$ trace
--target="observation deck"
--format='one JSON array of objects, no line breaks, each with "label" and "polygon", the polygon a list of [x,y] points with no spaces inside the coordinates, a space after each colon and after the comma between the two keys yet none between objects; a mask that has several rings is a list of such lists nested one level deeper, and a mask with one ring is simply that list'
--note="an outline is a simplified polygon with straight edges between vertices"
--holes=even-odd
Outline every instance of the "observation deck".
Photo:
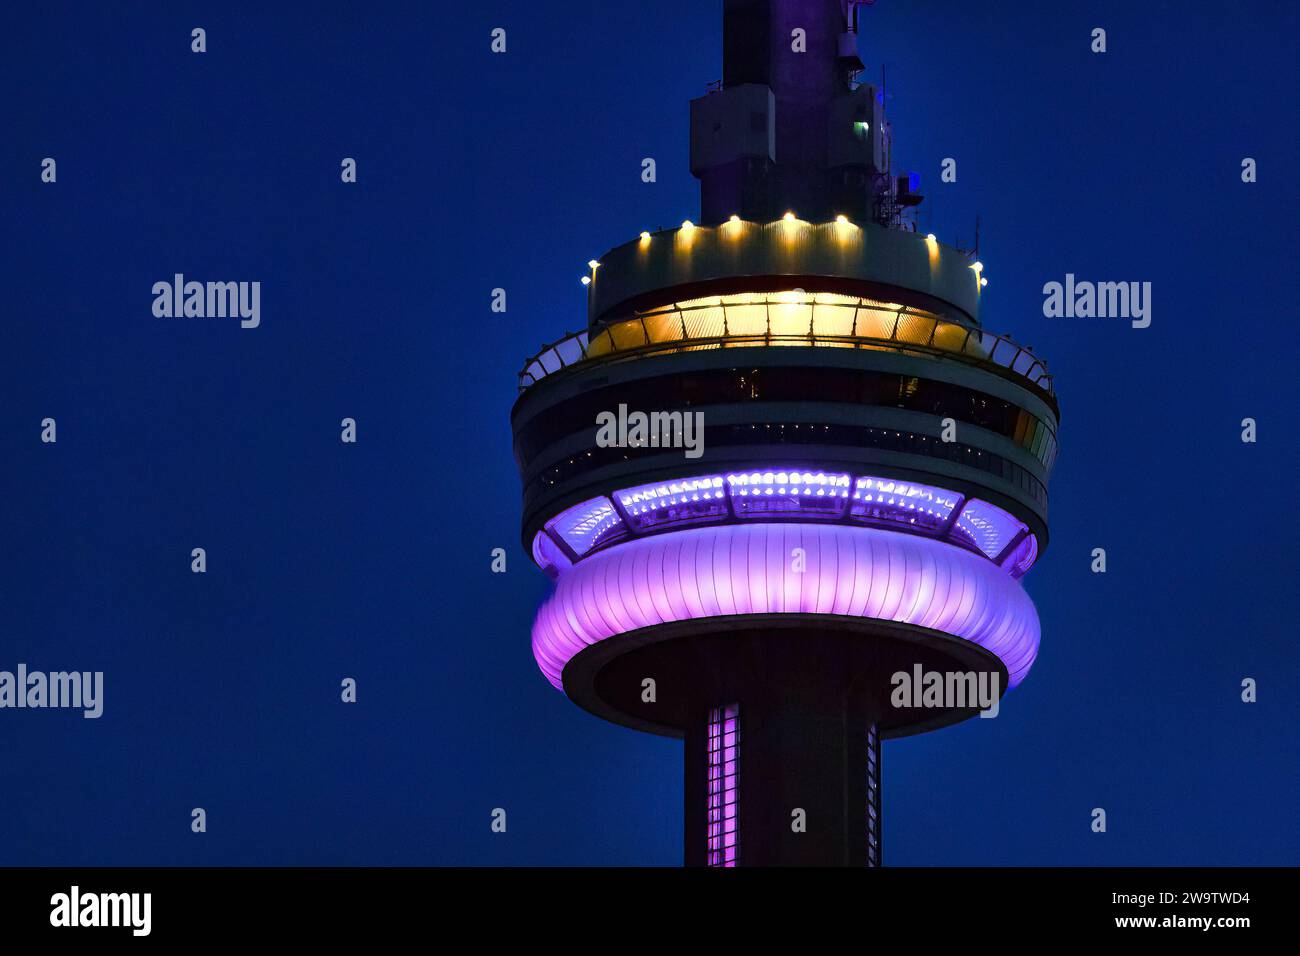
[{"label": "observation deck", "polygon": [[567,371],[655,355],[725,348],[788,346],[885,350],[974,365],[1031,387],[1053,406],[1055,402],[1051,376],[1044,361],[1007,336],[995,334],[969,323],[947,319],[920,309],[850,295],[788,291],[711,296],[676,302],[597,324],[593,329],[570,333],[526,360],[518,378],[521,393],[545,378]]}]

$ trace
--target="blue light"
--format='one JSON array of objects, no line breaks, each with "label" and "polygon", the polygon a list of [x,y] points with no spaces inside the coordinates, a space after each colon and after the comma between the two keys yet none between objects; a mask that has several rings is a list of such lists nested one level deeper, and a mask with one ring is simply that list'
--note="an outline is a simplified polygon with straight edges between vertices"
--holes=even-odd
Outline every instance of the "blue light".
[{"label": "blue light", "polygon": [[558,536],[578,555],[585,554],[597,545],[619,537],[626,533],[626,527],[608,498],[601,496],[580,503],[566,510],[547,523],[547,529]]},{"label": "blue light", "polygon": [[633,529],[639,531],[649,528],[684,522],[700,521],[727,516],[728,510],[722,476],[715,475],[696,478],[648,484],[618,491],[616,496]]},{"label": "blue light", "polygon": [[927,485],[866,476],[856,479],[850,510],[850,515],[878,522],[907,525],[929,531],[936,531],[945,527],[953,510],[962,497],[958,494]]},{"label": "blue light", "polygon": [[954,530],[991,559],[996,558],[1026,526],[1004,510],[979,499],[973,499],[968,502],[957,520]]},{"label": "blue light", "polygon": [[813,517],[839,517],[843,515],[849,493],[850,475],[843,473],[809,472],[795,470],[729,473],[726,479],[736,517],[763,517],[786,514]]}]

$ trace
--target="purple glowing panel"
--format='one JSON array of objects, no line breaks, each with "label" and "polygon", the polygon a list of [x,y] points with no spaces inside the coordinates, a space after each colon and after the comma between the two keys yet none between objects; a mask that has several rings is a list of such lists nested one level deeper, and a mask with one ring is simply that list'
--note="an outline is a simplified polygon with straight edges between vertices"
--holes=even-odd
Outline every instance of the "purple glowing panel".
[{"label": "purple glowing panel", "polygon": [[738,848],[738,823],[737,814],[738,794],[739,706],[733,704],[725,707],[710,709],[707,737],[707,793],[706,820],[708,865],[712,867],[735,867]]},{"label": "purple glowing panel", "polygon": [[629,522],[636,531],[674,526],[685,523],[702,523],[727,517],[729,513],[722,476],[715,475],[639,486],[618,491],[616,497]]},{"label": "purple glowing panel", "polygon": [[579,557],[598,545],[625,535],[626,528],[609,499],[602,496],[582,502],[566,510],[547,523],[546,529],[559,536]]},{"label": "purple glowing panel", "polygon": [[996,558],[1026,526],[1004,510],[979,499],[971,499],[964,507],[954,527],[956,535],[967,540],[992,560]]},{"label": "purple glowing panel", "polygon": [[[1024,545],[1026,526],[1001,508],[977,499],[966,502],[961,494],[932,486],[883,478],[786,469],[779,471],[750,471],[685,478],[621,489],[613,493],[618,508],[605,496],[584,500],[547,523],[546,529],[564,545],[559,554],[566,560],[583,558],[602,545],[616,544],[631,535],[653,534],[691,526],[738,520],[840,520],[928,535],[939,535],[985,554],[1014,577],[1023,576],[1037,557],[1037,540]],[[534,559],[553,578],[558,566],[554,559],[541,551],[547,544],[534,542]]]},{"label": "purple glowing panel", "polygon": [[1038,552],[1038,543],[1035,535],[1029,534],[1022,539],[1002,562],[1002,567],[1008,571],[1014,578],[1021,578],[1035,562]]},{"label": "purple glowing panel", "polygon": [[572,563],[555,542],[544,532],[539,532],[534,537],[532,551],[535,563],[552,579],[556,577],[560,569],[570,566]]},{"label": "purple glowing panel", "polygon": [[849,474],[784,470],[780,471],[753,471],[727,474],[726,479],[733,508],[737,518],[802,517],[837,518],[843,516],[849,494],[850,478]]},{"label": "purple glowing panel", "polygon": [[961,499],[960,495],[943,489],[921,484],[869,477],[860,477],[855,480],[850,506],[850,515],[874,523],[895,524],[927,531],[938,531],[945,527],[953,510]]},{"label": "purple glowing panel", "polygon": [[[968,640],[997,655],[1009,670],[1009,687],[1018,684],[1034,661],[1039,643],[1039,622],[1032,603],[1017,581],[996,565],[967,550],[939,540],[880,529],[833,524],[763,523],[691,528],[633,540],[595,554],[560,572],[554,593],[540,608],[532,630],[533,651],[541,669],[554,686],[561,689],[564,666],[580,650],[610,637],[662,623],[741,614],[774,613],[835,614],[914,624]],[[789,557],[795,547],[804,549],[804,571],[796,572]]]}]

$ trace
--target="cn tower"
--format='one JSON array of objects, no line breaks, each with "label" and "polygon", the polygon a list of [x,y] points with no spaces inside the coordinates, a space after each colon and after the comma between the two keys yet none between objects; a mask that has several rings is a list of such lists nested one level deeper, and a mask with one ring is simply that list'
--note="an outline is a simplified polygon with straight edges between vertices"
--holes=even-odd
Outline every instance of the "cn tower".
[{"label": "cn tower", "polygon": [[[856,49],[860,4],[843,0],[724,0],[722,81],[690,104],[690,166],[701,185],[701,210],[673,229],[641,232],[588,264],[586,325],[526,360],[512,414],[514,449],[523,484],[523,544],[555,586],[532,625],[532,650],[545,677],[577,705],[611,722],[684,740],[684,862],[692,866],[882,865],[881,741],[937,729],[991,709],[973,688],[994,687],[997,697],[1026,678],[1040,646],[1039,618],[1020,581],[1047,545],[1047,486],[1057,449],[1058,407],[1047,366],[1028,349],[983,329],[979,307],[986,279],[977,251],[948,246],[916,228],[920,182],[892,167],[892,137],[882,88],[872,84]],[[928,693],[899,693],[914,678]]]}]

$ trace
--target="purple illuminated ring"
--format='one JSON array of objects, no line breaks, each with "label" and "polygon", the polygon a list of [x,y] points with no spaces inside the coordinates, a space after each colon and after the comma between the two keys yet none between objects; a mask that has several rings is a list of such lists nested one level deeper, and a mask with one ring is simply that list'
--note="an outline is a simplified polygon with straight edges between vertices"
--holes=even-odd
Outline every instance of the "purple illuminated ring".
[{"label": "purple illuminated ring", "polygon": [[559,689],[567,661],[589,645],[638,629],[665,623],[730,615],[784,613],[847,615],[917,625],[967,640],[998,656],[1007,668],[1011,688],[1022,680],[1036,657],[1040,639],[1039,621],[1031,600],[1017,581],[981,556],[944,541],[872,528],[837,525],[773,523],[690,529],[627,541],[559,571],[555,593],[541,606],[531,631],[534,655],[546,677]]}]

